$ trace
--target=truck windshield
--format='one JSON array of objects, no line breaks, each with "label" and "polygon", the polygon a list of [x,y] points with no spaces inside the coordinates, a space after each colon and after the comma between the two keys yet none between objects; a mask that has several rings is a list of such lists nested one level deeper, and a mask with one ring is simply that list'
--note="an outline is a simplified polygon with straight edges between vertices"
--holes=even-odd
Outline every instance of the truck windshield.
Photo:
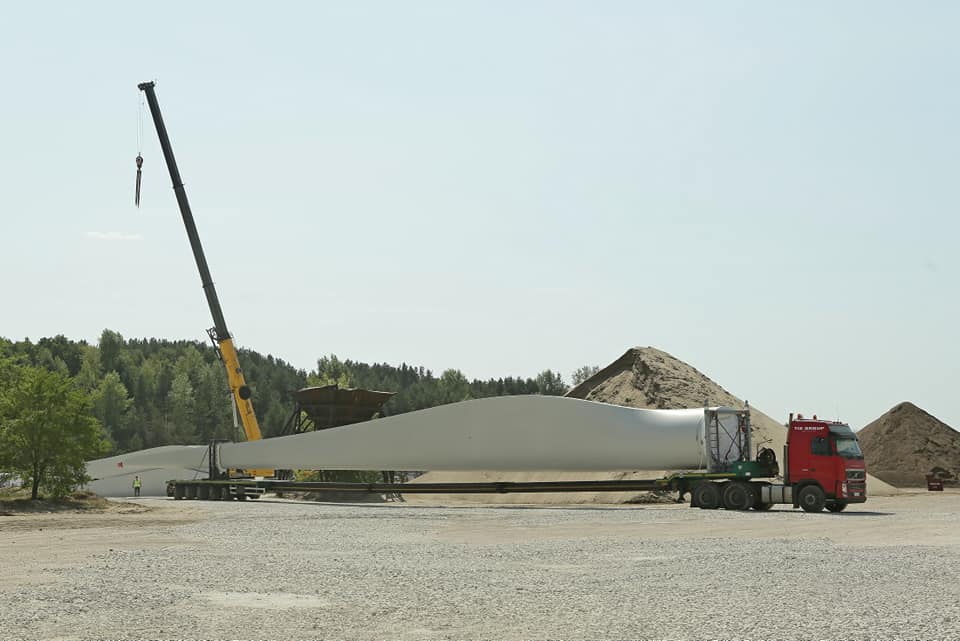
[{"label": "truck windshield", "polygon": [[838,455],[845,458],[863,459],[863,454],[856,438],[852,437],[835,437],[836,450]]}]

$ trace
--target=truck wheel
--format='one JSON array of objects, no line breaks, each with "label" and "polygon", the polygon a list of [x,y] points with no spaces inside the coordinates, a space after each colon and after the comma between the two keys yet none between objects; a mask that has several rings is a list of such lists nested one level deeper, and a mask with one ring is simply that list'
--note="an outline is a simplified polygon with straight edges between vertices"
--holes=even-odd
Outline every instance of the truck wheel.
[{"label": "truck wheel", "polygon": [[801,508],[807,512],[820,512],[824,508],[826,501],[824,492],[818,485],[806,485],[800,492],[798,496],[798,502]]},{"label": "truck wheel", "polygon": [[729,482],[723,491],[722,498],[723,508],[730,510],[747,510],[754,504],[754,498],[751,489],[741,482]]},{"label": "truck wheel", "polygon": [[826,509],[830,512],[838,513],[843,511],[848,505],[846,502],[834,502],[826,505]]},{"label": "truck wheel", "polygon": [[717,509],[720,505],[721,496],[719,487],[714,482],[702,482],[693,488],[692,497],[692,504],[696,505],[702,509]]}]

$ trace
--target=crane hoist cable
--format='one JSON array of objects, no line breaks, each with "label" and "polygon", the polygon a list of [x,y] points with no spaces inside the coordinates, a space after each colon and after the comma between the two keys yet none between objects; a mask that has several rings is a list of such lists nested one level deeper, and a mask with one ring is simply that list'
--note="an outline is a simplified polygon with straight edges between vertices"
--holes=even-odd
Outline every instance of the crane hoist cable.
[{"label": "crane hoist cable", "polygon": [[137,146],[138,152],[135,160],[137,169],[136,177],[135,198],[135,206],[139,207],[140,202],[141,180],[142,167],[143,163],[142,153],[143,125],[142,113],[143,113],[144,100],[142,92],[138,92],[138,117]]}]

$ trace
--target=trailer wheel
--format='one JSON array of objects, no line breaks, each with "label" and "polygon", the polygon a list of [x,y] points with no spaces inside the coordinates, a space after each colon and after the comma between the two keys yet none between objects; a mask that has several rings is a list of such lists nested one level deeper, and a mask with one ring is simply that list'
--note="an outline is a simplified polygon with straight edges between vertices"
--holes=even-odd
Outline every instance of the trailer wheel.
[{"label": "trailer wheel", "polygon": [[838,513],[843,511],[848,505],[846,502],[833,502],[826,505],[826,509],[830,512]]},{"label": "trailer wheel", "polygon": [[721,498],[720,488],[714,482],[702,482],[694,487],[691,500],[692,504],[704,509],[716,509],[720,506]]},{"label": "trailer wheel", "polygon": [[754,503],[754,498],[750,488],[745,483],[739,482],[729,482],[723,491],[722,498],[723,508],[730,510],[736,510],[740,511],[749,509]]},{"label": "trailer wheel", "polygon": [[826,503],[825,495],[822,489],[817,485],[807,485],[800,490],[798,497],[798,502],[801,508],[807,512],[818,512],[822,511]]}]

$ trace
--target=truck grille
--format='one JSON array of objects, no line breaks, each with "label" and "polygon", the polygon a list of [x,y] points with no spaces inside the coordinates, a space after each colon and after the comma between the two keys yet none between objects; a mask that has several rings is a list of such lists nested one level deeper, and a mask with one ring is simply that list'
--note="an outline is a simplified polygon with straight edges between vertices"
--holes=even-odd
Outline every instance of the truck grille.
[{"label": "truck grille", "polygon": [[865,471],[861,470],[849,470],[849,468],[846,472],[846,478],[849,480],[865,480]]},{"label": "truck grille", "polygon": [[847,482],[847,497],[854,500],[860,499],[865,501],[866,491],[865,482]]}]

